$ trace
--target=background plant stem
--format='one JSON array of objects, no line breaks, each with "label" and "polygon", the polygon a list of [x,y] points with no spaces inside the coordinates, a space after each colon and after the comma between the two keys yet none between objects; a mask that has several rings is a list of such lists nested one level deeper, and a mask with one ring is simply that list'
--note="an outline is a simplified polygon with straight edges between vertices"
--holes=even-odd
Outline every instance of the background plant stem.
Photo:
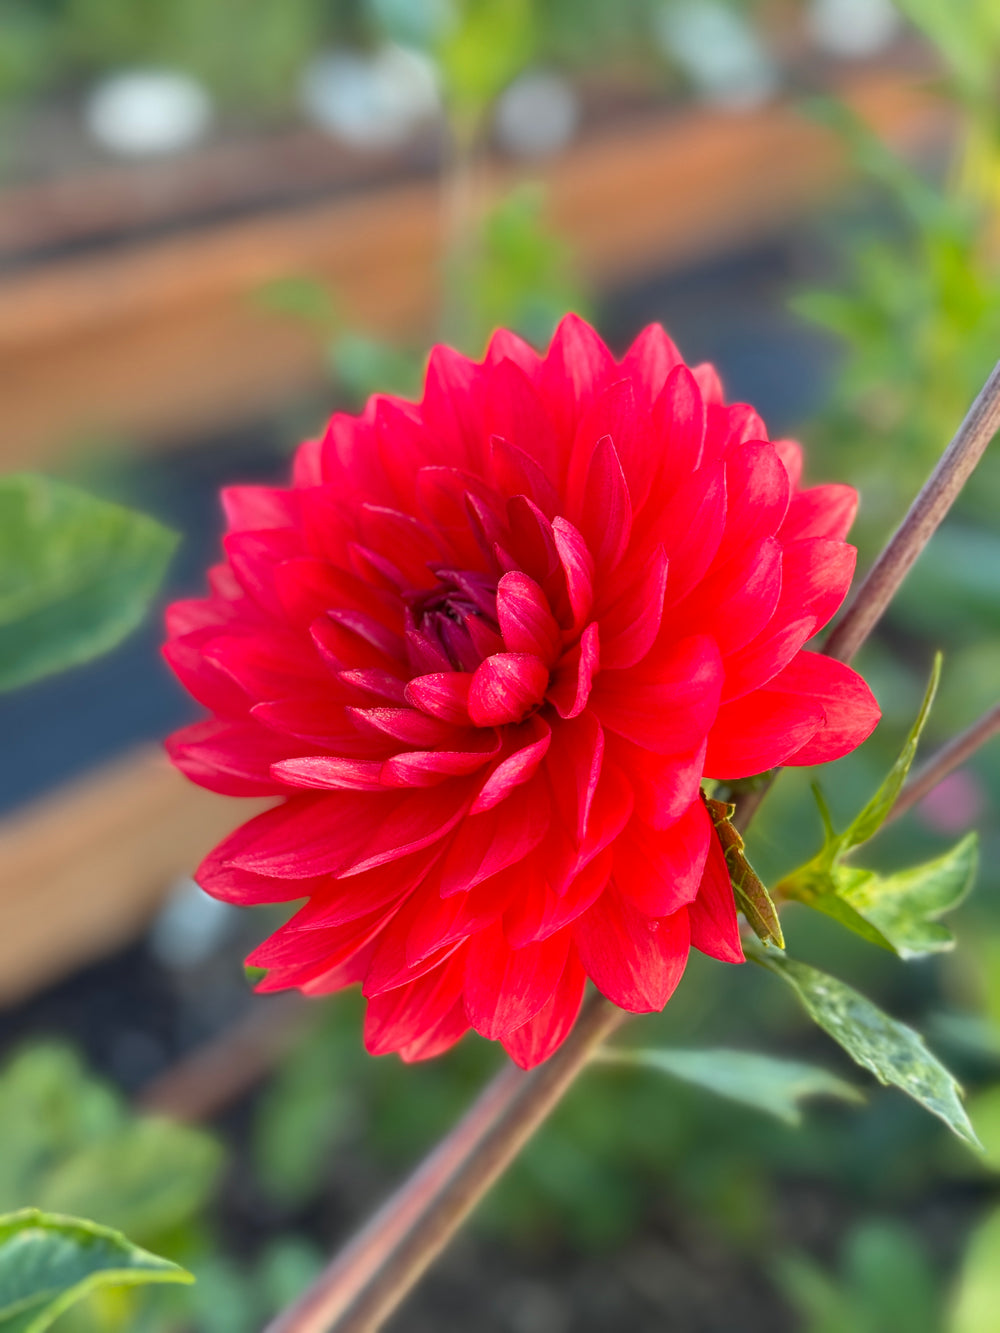
[{"label": "background plant stem", "polygon": [[594,1052],[629,1015],[596,993],[591,995],[567,1040],[546,1062],[526,1074],[508,1064],[493,1079],[463,1118],[295,1304],[270,1324],[264,1333],[372,1333],[388,1317],[572,1084]]}]

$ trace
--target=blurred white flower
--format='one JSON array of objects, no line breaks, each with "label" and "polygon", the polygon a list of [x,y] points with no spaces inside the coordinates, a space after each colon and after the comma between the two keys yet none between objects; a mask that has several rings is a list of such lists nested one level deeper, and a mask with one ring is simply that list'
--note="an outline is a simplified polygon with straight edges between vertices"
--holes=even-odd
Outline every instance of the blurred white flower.
[{"label": "blurred white flower", "polygon": [[208,896],[191,878],[183,877],[176,882],[149,933],[149,947],[155,958],[165,966],[175,969],[197,966],[208,959],[224,941],[239,919],[239,908]]},{"label": "blurred white flower", "polygon": [[565,78],[552,73],[533,71],[519,77],[499,97],[495,110],[495,129],[499,143],[507,152],[522,156],[541,156],[559,151],[569,143],[577,128],[580,117],[580,106],[575,90]]},{"label": "blurred white flower", "polygon": [[84,120],[89,133],[106,150],[125,156],[148,156],[177,152],[192,145],[204,135],[212,119],[212,102],[203,85],[185,73],[163,69],[137,69],[114,74],[104,79],[91,90],[84,103]]},{"label": "blurred white flower", "polygon": [[777,68],[751,27],[738,13],[716,0],[683,0],[664,6],[656,17],[655,32],[662,50],[680,65],[706,100],[735,109],[746,109],[759,104],[775,93],[779,81]]},{"label": "blurred white flower", "polygon": [[428,56],[413,50],[389,44],[371,55],[345,51],[326,52],[309,61],[300,78],[299,97],[303,112],[314,124],[356,148],[384,148],[402,144],[420,122],[439,112],[440,100],[435,64]]},{"label": "blurred white flower", "polygon": [[900,16],[891,0],[811,0],[807,16],[808,29],[817,46],[831,55],[843,58],[862,58],[875,55],[893,40],[900,28]]}]

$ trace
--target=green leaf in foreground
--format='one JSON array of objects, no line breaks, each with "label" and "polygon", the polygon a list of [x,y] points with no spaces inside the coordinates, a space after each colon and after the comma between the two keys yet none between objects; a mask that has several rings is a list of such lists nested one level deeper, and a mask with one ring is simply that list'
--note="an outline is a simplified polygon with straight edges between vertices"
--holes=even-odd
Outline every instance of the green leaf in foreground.
[{"label": "green leaf in foreground", "polygon": [[98,1288],[153,1283],[191,1283],[194,1277],[180,1267],[132,1244],[123,1234],[88,1221],[28,1209],[0,1217],[0,1333],[43,1333],[56,1318],[78,1301]]},{"label": "green leaf in foreground", "polygon": [[161,582],[177,537],[151,518],[95,498],[68,485],[29,473],[0,478],[0,692],[84,662],[115,646],[139,623]]},{"label": "green leaf in foreground", "polygon": [[948,1070],[931,1054],[918,1032],[890,1017],[858,992],[837,979],[775,951],[766,951],[750,946],[747,956],[778,975],[794,989],[810,1017],[832,1037],[856,1063],[869,1070],[882,1084],[896,1086],[942,1120],[958,1136],[974,1147],[980,1146],[960,1098],[960,1087]]},{"label": "green leaf in foreground", "polygon": [[693,1050],[606,1048],[600,1052],[600,1058],[608,1062],[649,1067],[693,1085],[774,1116],[792,1126],[800,1125],[802,1117],[800,1102],[809,1097],[825,1095],[853,1102],[864,1101],[863,1094],[855,1087],[824,1069],[804,1063],[740,1050],[724,1049]]}]

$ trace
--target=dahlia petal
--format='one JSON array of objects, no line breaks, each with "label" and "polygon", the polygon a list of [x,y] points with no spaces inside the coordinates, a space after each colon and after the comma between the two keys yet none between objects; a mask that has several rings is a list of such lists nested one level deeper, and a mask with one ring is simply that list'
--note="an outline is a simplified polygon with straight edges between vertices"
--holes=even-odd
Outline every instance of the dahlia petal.
[{"label": "dahlia petal", "polygon": [[366,612],[341,606],[329,610],[326,614],[330,621],[352,633],[369,644],[386,658],[402,663],[406,658],[401,632],[402,626],[397,631],[386,626],[376,617]]},{"label": "dahlia petal", "polygon": [[578,919],[573,928],[574,937],[584,968],[601,993],[618,1006],[631,1012],[654,1012],[663,1008],[681,979],[689,952],[689,929],[687,909],[682,908],[671,916],[660,919],[647,917],[634,908],[612,883],[590,909]]},{"label": "dahlia petal", "polygon": [[[375,751],[380,748],[371,737],[360,735],[346,716],[345,705],[353,696],[348,693],[342,702],[338,700],[338,690],[332,689],[326,694],[305,694],[267,701],[255,705],[251,710],[251,716],[266,727],[300,741],[314,744],[342,755],[356,757],[374,756]],[[288,751],[299,748],[290,744]]]},{"label": "dahlia petal", "polygon": [[549,748],[552,735],[551,729],[541,716],[530,720],[530,734],[538,738],[523,745],[498,763],[492,770],[483,784],[470,809],[470,814],[476,814],[486,811],[507,797],[514,788],[528,781],[533,777]]},{"label": "dahlia petal", "polygon": [[514,571],[503,575],[497,586],[496,613],[505,647],[509,652],[534,654],[550,665],[555,662],[561,647],[560,632],[543,591],[536,581],[523,573]]},{"label": "dahlia petal", "polygon": [[521,860],[537,847],[546,835],[550,816],[550,803],[546,792],[536,781],[515,789],[508,798],[485,812],[468,816],[456,830],[442,864],[440,886],[442,896],[465,891]]},{"label": "dahlia petal", "polygon": [[523,876],[521,869],[516,866],[491,877],[468,891],[443,898],[437,893],[426,895],[421,902],[419,911],[415,913],[406,937],[405,950],[407,966],[418,966],[434,953],[474,934],[498,921],[514,898],[521,893]]},{"label": "dahlia petal", "polygon": [[614,877],[619,890],[642,914],[657,918],[667,916],[693,901],[698,891],[708,854],[711,824],[702,800],[696,798],[685,813],[666,830],[658,831],[634,816],[614,847]]},{"label": "dahlia petal", "polygon": [[272,764],[271,771],[277,781],[293,787],[332,790],[378,791],[382,786],[380,779],[382,764],[376,760],[360,760],[331,756],[308,756],[295,759],[288,759]]},{"label": "dahlia petal", "polygon": [[358,519],[365,546],[376,552],[390,555],[393,564],[405,577],[410,588],[432,587],[435,581],[427,566],[442,558],[442,553],[429,528],[410,515],[390,507],[362,504],[358,511]]},{"label": "dahlia petal", "polygon": [[204,631],[173,639],[162,647],[163,656],[184,688],[201,704],[215,713],[234,718],[245,716],[250,702],[246,691],[234,681],[230,674],[204,656],[204,646],[211,636]]},{"label": "dahlia petal", "polygon": [[593,601],[594,571],[593,559],[582,535],[570,522],[560,516],[552,522],[552,532],[560,563],[565,577],[567,594],[573,615],[573,631],[578,630],[589,614]]},{"label": "dahlia petal", "polygon": [[323,887],[329,878],[325,876],[291,880],[262,875],[233,866],[230,858],[238,853],[253,834],[254,819],[239,827],[206,856],[195,871],[193,877],[200,887],[212,897],[241,906],[292,901],[303,897]]},{"label": "dahlia petal", "polygon": [[740,445],[727,456],[726,463],[726,487],[730,502],[727,509],[726,525],[716,558],[719,563],[738,555],[742,549],[778,532],[788,510],[791,490],[787,471],[773,446],[758,439]]},{"label": "dahlia petal", "polygon": [[668,478],[686,477],[700,467],[706,426],[706,408],[697,380],[688,367],[681,363],[672,369],[652,409],[653,436],[662,442],[661,475]]},{"label": "dahlia petal", "polygon": [[536,380],[542,364],[542,359],[531,345],[514,332],[501,328],[492,333],[486,352],[485,363],[491,367],[498,367],[506,360],[511,362],[522,371],[532,384]]},{"label": "dahlia petal", "polygon": [[450,566],[475,569],[480,552],[476,537],[468,522],[468,497],[478,497],[488,505],[490,496],[487,484],[472,473],[453,466],[422,466],[416,477],[416,499],[418,510],[433,527],[437,539],[445,551],[444,558]]},{"label": "dahlia petal", "polygon": [[310,439],[300,444],[293,458],[293,484],[297,489],[316,486],[322,483],[322,442],[318,439]]},{"label": "dahlia petal", "polygon": [[343,711],[362,730],[370,729],[402,743],[422,749],[445,747],[460,749],[464,741],[471,738],[469,729],[443,721],[415,708],[363,707],[350,706]]},{"label": "dahlia petal", "polygon": [[423,975],[436,971],[445,960],[458,951],[465,952],[462,938],[458,936],[429,949],[419,957],[412,956],[409,947],[410,940],[427,907],[435,908],[440,899],[436,892],[433,874],[402,905],[379,935],[362,984],[362,993],[368,999],[408,986]]},{"label": "dahlia petal", "polygon": [[530,1069],[548,1059],[567,1037],[575,1022],[582,1004],[586,980],[586,974],[574,948],[570,948],[562,976],[548,1001],[532,1018],[503,1037],[502,1042],[509,1055],[522,1069]]},{"label": "dahlia petal", "polygon": [[599,669],[600,659],[599,628],[596,622],[592,622],[584,631],[578,643],[567,652],[552,674],[546,697],[555,707],[561,717],[568,720],[577,717],[587,706],[594,677]]},{"label": "dahlia petal", "polygon": [[661,544],[652,553],[634,582],[616,595],[605,613],[598,611],[603,664],[606,669],[623,669],[634,666],[643,659],[653,646],[662,624],[668,569],[666,554]]},{"label": "dahlia petal", "polygon": [[503,1037],[534,1017],[551,998],[564,971],[570,942],[567,932],[561,932],[544,941],[535,942],[518,949],[511,949],[498,922],[472,936],[468,947],[464,985],[464,999],[467,1016],[472,1026],[483,1036],[493,1040]]},{"label": "dahlia petal", "polygon": [[[357,984],[362,980],[366,970],[369,958],[375,946],[374,940],[334,967],[299,983],[295,986],[302,994],[311,997],[328,995]],[[269,990],[280,990],[288,987],[269,975],[255,986],[255,992],[263,993]]]},{"label": "dahlia petal", "polygon": [[578,419],[596,397],[618,375],[613,356],[595,331],[577,315],[570,313],[560,321],[539,372],[538,387],[541,396],[551,412],[561,436],[569,443]]},{"label": "dahlia petal", "polygon": [[671,631],[679,636],[705,632],[714,638],[724,658],[742,648],[763,630],[775,612],[782,589],[782,547],[772,536],[741,549],[720,568],[713,570],[683,603],[671,609],[670,618]]},{"label": "dahlia petal", "polygon": [[470,724],[468,701],[472,678],[469,673],[455,672],[440,672],[423,675],[409,681],[405,688],[405,697],[410,704],[429,716],[457,726],[466,726]]},{"label": "dahlia petal", "polygon": [[475,466],[479,464],[478,443],[482,437],[481,373],[479,367],[452,348],[439,344],[433,347],[429,355],[421,413],[429,433],[444,445],[443,456],[463,466]]},{"label": "dahlia petal", "polygon": [[724,395],[721,381],[714,366],[706,362],[692,367],[691,373],[706,404],[722,404]]},{"label": "dahlia petal", "polygon": [[368,1004],[364,1028],[365,1048],[373,1055],[385,1054],[398,1049],[411,1049],[428,1034],[436,1034],[452,1017],[455,1005],[461,998],[464,969],[464,955],[453,955],[437,968],[408,984],[371,998]]},{"label": "dahlia petal", "polygon": [[713,832],[708,845],[704,874],[694,902],[688,908],[692,946],[701,952],[724,962],[739,963],[745,961],[740,935],[734,895],[728,866],[719,839]]},{"label": "dahlia petal", "polygon": [[328,614],[317,618],[309,627],[309,636],[317,652],[319,661],[327,670],[337,673],[346,670],[375,669],[394,675],[406,670],[405,652],[394,644],[390,653],[383,652],[376,644],[377,635],[358,633],[358,625],[346,625],[341,617],[333,620]]},{"label": "dahlia petal", "polygon": [[282,608],[274,583],[274,569],[280,562],[303,555],[303,545],[298,533],[288,528],[264,532],[250,531],[230,532],[224,537],[223,544],[230,567],[245,593],[268,615],[281,616]]},{"label": "dahlia petal", "polygon": [[650,541],[662,544],[670,562],[666,601],[669,606],[680,601],[702,578],[715,558],[725,527],[727,504],[724,466],[718,463],[703,467],[684,480],[657,515]]},{"label": "dahlia petal", "polygon": [[767,431],[761,418],[749,404],[741,403],[726,404],[720,403],[708,403],[705,449],[705,458],[729,458],[744,442],[768,442]]},{"label": "dahlia petal", "polygon": [[214,637],[201,648],[205,660],[226,674],[253,700],[259,701],[306,693],[314,693],[330,683],[328,673],[310,650],[308,641],[276,630],[272,635],[227,635]]},{"label": "dahlia petal", "polygon": [[604,731],[593,711],[588,709],[575,718],[553,729],[546,767],[558,809],[568,829],[572,830],[577,841],[582,841],[586,833],[593,802],[602,770],[605,745]]},{"label": "dahlia petal", "polygon": [[698,795],[703,774],[706,744],[703,740],[693,751],[678,755],[661,755],[650,752],[615,737],[613,748],[616,761],[629,774],[635,793],[635,807],[637,815],[654,829],[668,829],[688,808]]},{"label": "dahlia petal", "polygon": [[469,1030],[469,1026],[463,1002],[459,998],[446,1014],[414,1040],[399,1048],[397,1053],[404,1063],[412,1063],[433,1058],[452,1048]]},{"label": "dahlia petal", "polygon": [[724,674],[722,660],[714,640],[703,634],[683,639],[656,663],[656,670],[647,674],[619,671],[602,672],[597,679],[592,696],[594,709],[603,726],[641,747],[662,754],[685,753],[700,743],[715,721]]},{"label": "dahlia petal", "polygon": [[[273,570],[273,581],[282,610],[291,624],[306,628],[317,618],[336,606],[346,606],[358,611],[369,611],[376,596],[372,588],[350,573],[337,569],[328,562],[314,557],[298,557],[284,561]],[[384,622],[400,628],[402,624],[398,609],[384,604],[379,608]]]},{"label": "dahlia petal", "polygon": [[401,706],[407,702],[405,691],[406,682],[394,673],[379,670],[375,668],[349,670],[338,672],[338,679],[351,689],[360,691]]},{"label": "dahlia petal", "polygon": [[856,564],[856,548],[841,541],[818,538],[785,543],[783,548],[782,595],[778,613],[781,620],[790,615],[813,614],[817,628],[827,623],[839,608],[848,592]]},{"label": "dahlia petal", "polygon": [[800,484],[803,468],[803,455],[801,445],[796,441],[789,439],[773,441],[774,447],[787,471],[793,492],[797,491]]},{"label": "dahlia petal", "polygon": [[817,627],[817,620],[813,614],[782,623],[776,618],[754,640],[725,660],[726,680],[722,696],[724,704],[743,696],[767,683],[785,667],[813,635]]},{"label": "dahlia petal", "polygon": [[500,493],[508,495],[523,494],[531,499],[547,517],[552,517],[558,510],[560,502],[558,494],[542,465],[522,449],[509,442],[499,434],[493,434],[490,440],[490,459],[493,478]]},{"label": "dahlia petal", "polygon": [[318,878],[310,888],[310,900],[293,918],[299,931],[331,929],[395,902],[401,903],[427,878],[441,854],[441,848],[433,845],[408,856],[345,879],[326,877]]},{"label": "dahlia petal", "polygon": [[398,910],[398,903],[391,903],[333,929],[300,930],[293,919],[281,927],[249,953],[246,959],[247,966],[264,968],[275,973],[273,980],[284,985],[295,984],[319,975],[340,964],[380,934]]},{"label": "dahlia petal", "polygon": [[792,499],[787,516],[778,535],[786,542],[816,538],[843,540],[852,526],[858,506],[858,493],[853,487],[840,484],[827,484],[798,492]]},{"label": "dahlia petal", "polygon": [[507,523],[506,547],[514,562],[513,566],[536,580],[545,592],[554,615],[559,621],[563,607],[569,611],[565,577],[556,546],[552,524],[528,496],[513,496],[507,503],[505,508]]},{"label": "dahlia petal", "polygon": [[579,518],[579,525],[597,566],[606,574],[615,569],[628,546],[632,527],[632,508],[628,485],[616,447],[610,435],[605,435],[598,440],[590,455]]},{"label": "dahlia petal", "polygon": [[676,346],[659,323],[654,323],[643,328],[632,344],[621,363],[621,372],[640,388],[647,403],[652,403],[662,390],[671,371],[683,361]]},{"label": "dahlia petal", "polygon": [[541,702],[549,682],[549,668],[542,659],[532,654],[503,652],[495,654],[481,663],[473,674],[468,699],[469,716],[476,726],[493,726],[520,722],[528,711]]},{"label": "dahlia petal", "polygon": [[484,733],[476,746],[461,750],[438,750],[405,752],[392,756],[381,767],[381,782],[387,786],[434,786],[452,777],[470,774],[485,766],[501,749],[500,735]]},{"label": "dahlia petal", "polygon": [[634,388],[630,380],[621,377],[605,388],[581,414],[575,431],[564,488],[566,498],[564,511],[578,526],[582,526],[587,481],[595,449],[603,438],[613,439],[616,450],[620,449],[631,456],[635,453],[634,441],[637,417]]},{"label": "dahlia petal", "polygon": [[569,925],[585,912],[602,893],[612,875],[613,851],[609,846],[603,850],[574,877],[562,893],[556,893],[541,874],[531,867],[525,875],[518,866],[514,868],[519,878],[518,893],[506,907],[503,916],[503,927],[507,939],[513,947],[519,948],[531,942],[544,939]]},{"label": "dahlia petal", "polygon": [[454,455],[444,451],[425,426],[417,406],[380,394],[375,401],[374,433],[376,438],[376,454],[377,460],[397,502],[405,507],[412,505],[418,471],[429,463],[444,458],[454,459]]},{"label": "dahlia petal", "polygon": [[298,527],[299,518],[298,498],[293,491],[281,488],[258,486],[232,486],[221,489],[221,500],[228,528],[232,532],[247,530],[286,529]]},{"label": "dahlia petal", "polygon": [[805,745],[823,726],[826,714],[822,702],[798,691],[786,691],[781,687],[786,668],[764,687],[721,706],[708,739],[704,775],[711,778],[732,779],[752,776],[784,763]]},{"label": "dahlia petal", "polygon": [[860,745],[873,731],[881,716],[879,707],[865,681],[847,665],[821,654],[804,651],[795,657],[786,669],[770,683],[774,686],[800,692],[821,704],[825,714],[823,726],[803,745],[784,761],[794,767],[828,762],[841,757]]}]

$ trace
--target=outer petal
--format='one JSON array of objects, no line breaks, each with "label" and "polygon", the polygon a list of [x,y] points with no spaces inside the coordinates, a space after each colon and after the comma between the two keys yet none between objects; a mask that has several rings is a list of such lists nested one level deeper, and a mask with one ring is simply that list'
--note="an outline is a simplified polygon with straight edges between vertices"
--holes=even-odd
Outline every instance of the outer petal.
[{"label": "outer petal", "polygon": [[526,1023],[503,1036],[503,1044],[512,1058],[521,1068],[530,1069],[548,1058],[563,1042],[574,1025],[582,1002],[587,975],[576,953],[575,947],[571,946],[563,973],[551,997],[538,1013]]},{"label": "outer petal", "polygon": [[686,964],[689,947],[689,928],[686,908],[682,908],[671,916],[658,920],[644,915],[634,908],[612,884],[601,897],[574,925],[574,935],[584,967],[601,992],[619,1006],[632,1012],[650,1012],[662,1009],[679,982]]},{"label": "outer petal", "polygon": [[824,655],[802,651],[776,680],[787,690],[798,689],[821,702],[825,712],[825,723],[810,741],[787,758],[785,762],[797,766],[827,762],[841,757],[859,746],[873,731],[881,716],[878,704],[864,680],[848,666]]},{"label": "outer petal", "polygon": [[718,838],[713,831],[709,844],[704,876],[696,897],[688,910],[691,933],[691,944],[700,951],[725,962],[738,963],[744,961],[734,897],[728,867]]}]

